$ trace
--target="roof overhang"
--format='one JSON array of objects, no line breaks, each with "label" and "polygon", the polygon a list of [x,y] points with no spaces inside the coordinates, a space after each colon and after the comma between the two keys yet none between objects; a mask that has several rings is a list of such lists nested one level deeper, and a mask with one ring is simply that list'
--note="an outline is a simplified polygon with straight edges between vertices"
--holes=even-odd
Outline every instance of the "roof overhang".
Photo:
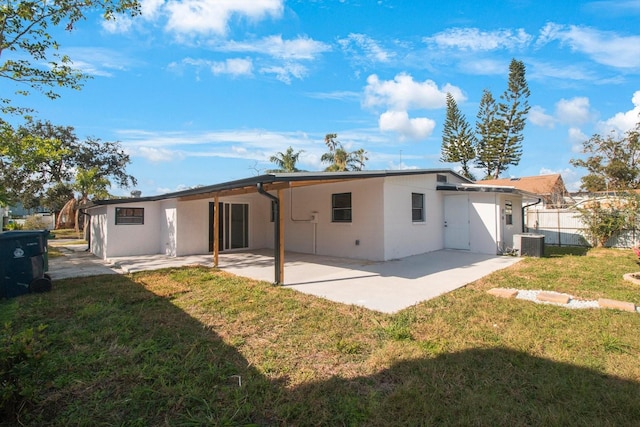
[{"label": "roof overhang", "polygon": [[436,189],[437,191],[456,192],[469,192],[492,193],[515,194],[521,195],[524,199],[539,200],[541,196],[521,190],[520,190],[512,186],[501,186],[463,183],[461,184],[446,184],[438,185]]},{"label": "roof overhang", "polygon": [[323,172],[270,173],[239,180],[230,181],[214,185],[198,187],[182,191],[147,197],[111,199],[93,201],[84,208],[89,208],[97,206],[127,203],[133,203],[150,202],[171,199],[176,199],[180,201],[207,199],[217,196],[224,197],[256,193],[259,183],[265,191],[274,191],[292,188],[357,180],[398,176],[426,175],[437,174],[449,174],[469,183],[472,182],[449,169],[414,169],[412,170]]}]

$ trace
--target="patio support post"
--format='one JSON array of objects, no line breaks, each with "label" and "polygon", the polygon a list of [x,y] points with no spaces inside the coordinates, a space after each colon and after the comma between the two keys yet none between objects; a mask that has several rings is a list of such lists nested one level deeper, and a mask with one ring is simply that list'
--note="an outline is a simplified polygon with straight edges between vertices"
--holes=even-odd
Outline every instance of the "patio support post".
[{"label": "patio support post", "polygon": [[[279,270],[280,283],[284,283],[284,269],[285,249],[284,244],[285,240],[284,235],[284,209],[278,208],[278,215],[277,219],[279,223],[278,229],[279,235],[278,241],[279,261],[277,267]],[[279,201],[283,200],[283,190],[279,189],[277,193]],[[277,204],[280,206],[280,203]]]},{"label": "patio support post", "polygon": [[[274,205],[274,259],[275,263],[274,268],[274,276],[275,274],[274,283],[277,284],[283,284],[282,280],[284,267],[284,257],[283,255],[284,251],[283,238],[281,241],[281,222],[283,218],[283,214],[281,211],[280,198],[272,195],[264,190],[262,181],[257,184],[257,191],[261,194],[273,201]],[[280,196],[280,189],[277,194]]]},{"label": "patio support post", "polygon": [[214,198],[213,221],[213,266],[217,268],[219,260],[219,197],[217,193]]}]

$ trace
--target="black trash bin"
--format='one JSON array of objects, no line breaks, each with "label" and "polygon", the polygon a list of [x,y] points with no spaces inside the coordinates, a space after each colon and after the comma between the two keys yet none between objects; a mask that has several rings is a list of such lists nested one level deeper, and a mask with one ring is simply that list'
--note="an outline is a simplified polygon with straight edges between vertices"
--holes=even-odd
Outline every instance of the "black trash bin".
[{"label": "black trash bin", "polygon": [[48,269],[47,240],[48,230],[38,230],[36,231],[12,231],[0,233],[0,297],[10,298],[32,292],[45,292],[51,289],[51,278],[45,273]]}]

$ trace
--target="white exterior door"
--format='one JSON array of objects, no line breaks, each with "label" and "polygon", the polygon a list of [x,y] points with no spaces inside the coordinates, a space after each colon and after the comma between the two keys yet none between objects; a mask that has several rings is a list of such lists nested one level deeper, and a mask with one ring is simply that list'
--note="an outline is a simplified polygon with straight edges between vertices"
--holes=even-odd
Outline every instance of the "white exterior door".
[{"label": "white exterior door", "polygon": [[468,195],[450,195],[444,197],[444,243],[445,249],[455,249],[470,250],[469,210],[469,199]]}]

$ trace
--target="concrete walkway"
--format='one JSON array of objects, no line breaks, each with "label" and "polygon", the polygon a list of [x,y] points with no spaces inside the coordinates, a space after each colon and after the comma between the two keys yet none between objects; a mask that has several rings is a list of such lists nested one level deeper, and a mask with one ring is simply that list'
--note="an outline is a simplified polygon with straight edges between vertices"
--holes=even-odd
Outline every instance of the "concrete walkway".
[{"label": "concrete walkway", "polygon": [[[346,304],[353,304],[386,313],[393,313],[423,301],[428,300],[461,287],[495,271],[508,267],[522,259],[515,257],[492,256],[461,251],[443,250],[386,262],[376,262],[293,253],[285,253],[284,285],[298,291]],[[173,258],[159,255],[114,258],[105,262],[84,251],[86,245],[75,248],[64,247],[71,256],[51,259],[49,273],[54,280],[69,277],[102,274],[130,273],[141,271],[190,265],[212,266],[212,254]],[[219,254],[219,269],[241,276],[270,282],[274,280],[273,251],[267,250]]]}]

